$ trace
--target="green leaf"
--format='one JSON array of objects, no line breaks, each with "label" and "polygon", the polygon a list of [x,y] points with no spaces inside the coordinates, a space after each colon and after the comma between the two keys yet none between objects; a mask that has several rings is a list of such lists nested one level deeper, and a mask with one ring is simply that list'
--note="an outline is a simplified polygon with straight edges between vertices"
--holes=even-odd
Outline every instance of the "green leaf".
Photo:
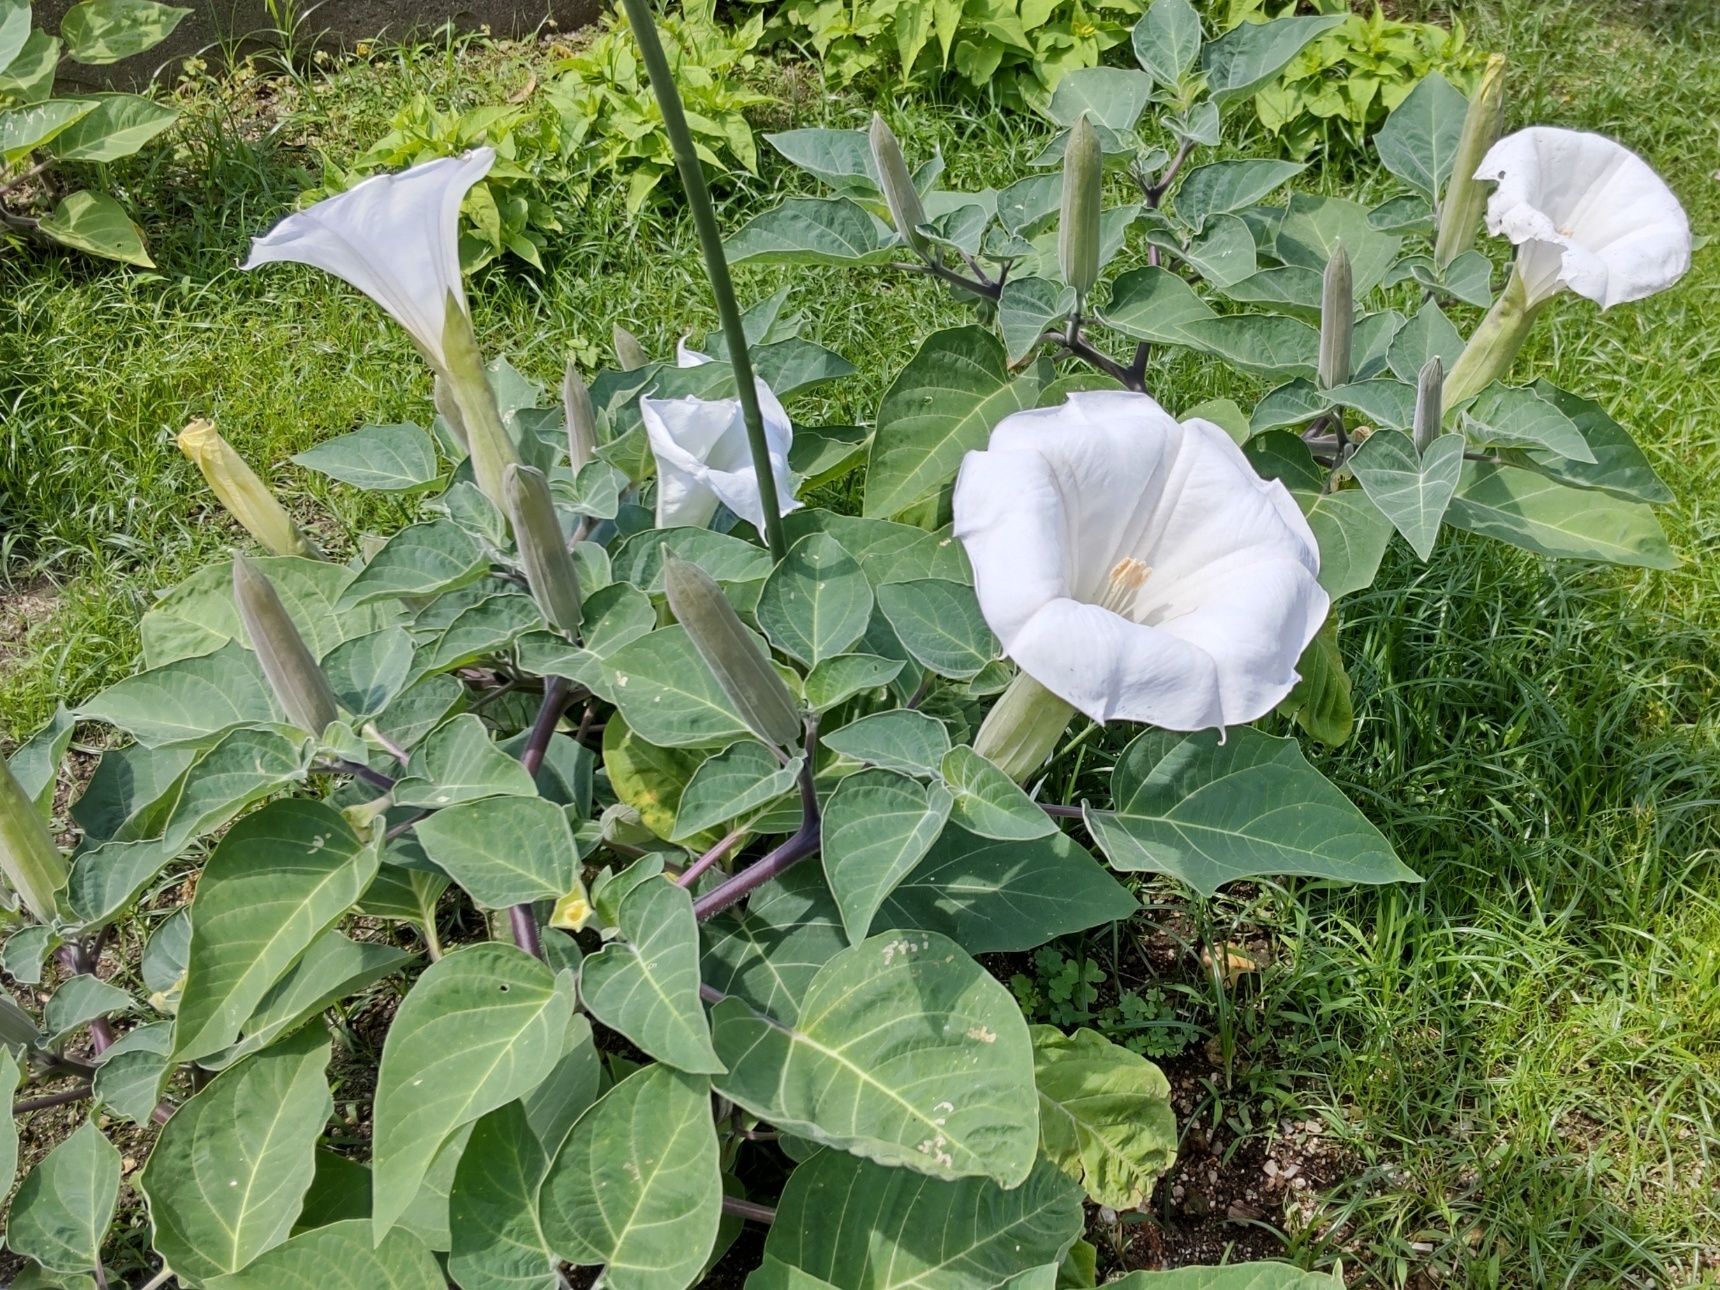
[{"label": "green leaf", "polygon": [[744,907],[737,907],[704,924],[705,940],[702,970],[711,986],[789,1024],[798,1017],[800,1002],[819,968],[847,945],[837,909],[817,866],[801,865],[755,891]]},{"label": "green leaf", "polygon": [[1275,249],[1282,261],[1322,272],[1340,243],[1351,261],[1354,291],[1358,298],[1380,283],[1396,258],[1403,238],[1382,232],[1371,224],[1367,207],[1347,199],[1298,193],[1292,195],[1276,236]]},{"label": "green leaf", "polygon": [[20,984],[41,985],[47,955],[64,943],[53,927],[38,924],[22,926],[9,934],[0,949],[0,970]]},{"label": "green leaf", "polygon": [[1435,301],[1428,301],[1395,335],[1388,350],[1388,365],[1400,381],[1413,385],[1418,381],[1420,372],[1430,358],[1439,357],[1445,371],[1449,373],[1463,351],[1465,341]]},{"label": "green leaf", "polygon": [[[679,804],[692,777],[708,756],[703,750],[665,749],[643,740],[629,728],[620,713],[613,715],[605,728],[603,743],[604,770],[619,801],[638,810],[643,824],[660,838],[676,837]],[[695,835],[694,845],[709,845],[717,840],[712,834]]]},{"label": "green leaf", "polygon": [[[0,93],[22,104],[32,104],[46,99],[51,92],[61,55],[61,41],[42,30],[30,30],[20,50],[13,59],[0,68]],[[24,22],[28,25],[28,8],[26,4]]]},{"label": "green leaf", "polygon": [[31,5],[29,0],[0,0],[0,70],[5,69],[23,50],[31,34]]},{"label": "green leaf", "polygon": [[1235,215],[1220,215],[1209,218],[1203,231],[1182,243],[1169,227],[1148,225],[1148,238],[1151,243],[1178,256],[1206,280],[1221,289],[1252,276],[1258,269],[1257,243],[1247,224]]},{"label": "green leaf", "polygon": [[725,250],[730,264],[765,263],[795,265],[851,265],[875,263],[891,256],[900,239],[880,220],[848,198],[823,199],[792,198],[753,218],[726,241]]},{"label": "green leaf", "polygon": [[1343,1282],[1335,1275],[1303,1271],[1291,1264],[1278,1262],[1254,1262],[1212,1268],[1202,1267],[1160,1272],[1136,1271],[1107,1284],[1107,1290],[1343,1290]]},{"label": "green leaf", "polygon": [[[718,582],[727,585],[761,581],[772,572],[773,562],[769,550],[733,535],[683,527],[673,530],[669,544],[675,555],[698,566]],[[654,595],[663,595],[662,554],[665,538],[663,531],[647,529],[622,541],[613,553],[613,576]]]},{"label": "green leaf", "polygon": [[754,740],[741,740],[702,762],[687,781],[675,809],[670,841],[689,840],[706,831],[749,818],[793,790],[804,759],[797,757],[783,765],[764,745]]},{"label": "green leaf", "polygon": [[921,712],[905,709],[893,709],[869,715],[820,737],[823,747],[872,766],[918,776],[935,776],[950,746],[949,733],[944,723]]},{"label": "green leaf", "polygon": [[65,12],[60,24],[60,36],[66,42],[68,58],[87,65],[104,65],[147,51],[165,39],[192,10],[143,0],[84,0]]},{"label": "green leaf", "polygon": [[31,151],[48,143],[95,110],[94,102],[67,99],[45,102],[0,111],[0,161],[9,167],[25,159]]},{"label": "green leaf", "polygon": [[766,1283],[787,1290],[810,1290],[821,1282],[842,1290],[960,1290],[1012,1286],[1019,1275],[1039,1266],[1055,1265],[1080,1234],[1084,1221],[1079,1190],[1052,1166],[1041,1161],[1021,1185],[1005,1191],[984,1177],[940,1183],[826,1150],[799,1167],[788,1179],[766,1242],[766,1255],[806,1277]]},{"label": "green leaf", "polygon": [[397,806],[444,807],[488,797],[509,796],[534,796],[537,790],[531,775],[518,761],[498,748],[486,724],[475,714],[458,715],[441,726],[412,751],[407,774],[398,781],[393,794]]},{"label": "green leaf", "polygon": [[1447,513],[1447,523],[1545,555],[1651,568],[1675,568],[1680,563],[1651,508],[1596,490],[1568,486],[1537,472],[1512,466],[1466,461],[1458,491]]},{"label": "green leaf", "polygon": [[127,731],[147,746],[199,741],[239,726],[260,725],[282,720],[253,654],[234,641],[210,654],[176,661],[122,680],[97,694],[75,712],[80,719],[103,721]]},{"label": "green leaf", "polygon": [[849,940],[856,943],[865,938],[883,901],[896,884],[917,866],[942,830],[951,810],[951,795],[940,785],[927,786],[892,770],[863,770],[840,781],[826,806],[822,822],[821,851],[824,872],[837,901]]},{"label": "green leaf", "polygon": [[1243,303],[1275,305],[1313,317],[1318,315],[1323,287],[1322,275],[1311,269],[1296,265],[1281,265],[1264,269],[1220,289],[1226,298]]},{"label": "green leaf", "polygon": [[1190,170],[1180,183],[1172,200],[1172,209],[1183,222],[1198,233],[1211,216],[1231,213],[1253,205],[1307,168],[1305,163],[1276,160],[1238,160],[1211,163]]},{"label": "green leaf", "polygon": [[1113,811],[1083,808],[1089,830],[1115,869],[1169,874],[1208,898],[1228,882],[1283,875],[1302,875],[1368,884],[1420,880],[1398,860],[1388,842],[1339,790],[1306,763],[1296,742],[1241,727],[1186,736],[1151,729],[1136,738],[1119,758],[1112,776]]},{"label": "green leaf", "polygon": [[1391,378],[1379,378],[1340,385],[1321,392],[1330,404],[1355,410],[1374,428],[1384,427],[1406,430],[1413,426],[1416,395],[1415,387]]},{"label": "green leaf", "polygon": [[[780,398],[806,392],[828,383],[856,374],[858,369],[846,359],[833,351],[806,339],[795,337],[759,347],[752,352],[756,376],[765,381]],[[797,426],[796,439],[802,433]]]},{"label": "green leaf", "polygon": [[878,606],[904,648],[920,664],[936,674],[955,680],[970,680],[1001,654],[1001,648],[982,617],[973,588],[969,584],[934,578],[891,583],[877,589]]},{"label": "green leaf", "polygon": [[835,426],[797,427],[789,452],[789,465],[794,474],[801,478],[803,492],[844,477],[856,467],[864,457],[870,442],[870,430],[865,427]]},{"label": "green leaf", "polygon": [[1312,737],[1331,747],[1343,746],[1350,739],[1354,725],[1351,685],[1338,644],[1335,619],[1330,615],[1305,650],[1297,664],[1298,680],[1288,696],[1278,705],[1278,712],[1294,718],[1299,726]]},{"label": "green leaf", "polygon": [[488,559],[475,538],[450,519],[408,526],[393,535],[345,589],[340,607],[351,609],[375,600],[430,595],[449,591],[475,583],[487,573]]},{"label": "green leaf", "polygon": [[1002,344],[990,332],[976,325],[934,332],[923,343],[883,396],[871,449],[863,510],[867,517],[888,517],[938,493],[954,476],[965,452],[985,447],[992,428],[1007,415],[1034,406],[1038,383],[1028,375],[1011,380]]},{"label": "green leaf", "polygon": [[1307,323],[1285,315],[1242,313],[1191,321],[1183,329],[1189,343],[1246,370],[1271,377],[1314,376],[1318,360],[1319,332]]},{"label": "green leaf", "polygon": [[1391,113],[1373,141],[1385,167],[1418,191],[1436,200],[1451,175],[1468,107],[1468,100],[1437,71],[1429,71]]},{"label": "green leaf", "polygon": [[60,161],[106,163],[131,155],[173,123],[180,115],[177,109],[134,94],[97,94],[80,100],[94,103],[94,110],[57,135],[49,150]]},{"label": "green leaf", "polygon": [[804,128],[765,134],[764,140],[793,165],[840,189],[850,188],[867,195],[875,195],[881,191],[866,132],[862,130],[837,130]]},{"label": "green leaf", "polygon": [[1025,841],[1057,833],[1056,825],[1008,775],[970,747],[961,746],[950,749],[941,760],[940,773],[953,798],[950,820],[973,834],[995,839]]},{"label": "green leaf", "polygon": [[462,1127],[536,1087],[560,1060],[573,1000],[572,980],[512,946],[488,941],[454,950],[426,969],[401,1004],[385,1040],[376,1091],[373,1164],[374,1226],[378,1235],[386,1234],[408,1209],[443,1143]]},{"label": "green leaf", "polygon": [[142,232],[115,198],[105,193],[82,190],[64,196],[49,214],[41,219],[36,231],[64,245],[100,257],[147,268],[155,266],[145,247]]},{"label": "green leaf", "polygon": [[78,1028],[96,1019],[116,1012],[129,1011],[134,1007],[131,997],[122,989],[89,974],[78,974],[70,977],[56,989],[43,1010],[43,1027],[48,1043],[57,1044]]},{"label": "green leaf", "polygon": [[1079,68],[1066,74],[1058,81],[1047,108],[1047,114],[1059,126],[1070,128],[1085,114],[1093,124],[1118,132],[1132,131],[1152,96],[1153,79],[1133,69],[1100,66]]},{"label": "green leaf", "polygon": [[1075,289],[1041,277],[1011,277],[1006,283],[997,302],[998,324],[1005,343],[1007,360],[1012,364],[1019,362],[1034,350],[1047,330],[1061,324],[1076,307]]},{"label": "green leaf", "polygon": [[324,1029],[314,1025],[227,1069],[176,1111],[162,1131],[138,1180],[149,1205],[154,1248],[180,1276],[205,1280],[243,1267],[287,1239],[315,1172],[315,1146],[334,1107],[324,1072],[332,1049]]},{"label": "green leaf", "polygon": [[1333,600],[1371,586],[1393,531],[1393,525],[1361,489],[1347,489],[1331,493],[1311,493],[1292,486],[1292,494],[1302,507],[1320,551],[1319,583]]},{"label": "green leaf", "polygon": [[902,660],[884,658],[873,654],[853,653],[826,658],[807,673],[803,686],[806,705],[814,712],[824,712],[865,691],[882,689],[899,674],[906,665]]},{"label": "green leaf", "polygon": [[1593,465],[1546,453],[1530,451],[1524,455],[1531,468],[1570,484],[1603,490],[1628,500],[1665,504],[1675,500],[1674,494],[1658,477],[1651,464],[1629,433],[1596,403],[1540,380],[1533,386],[1537,393],[1567,416],[1582,435],[1595,460]]},{"label": "green leaf", "polygon": [[[608,661],[612,698],[630,728],[646,741],[664,748],[726,744],[750,733],[682,626],[674,623],[631,642],[614,653]],[[768,653],[762,642],[756,642],[761,653]]]},{"label": "green leaf", "polygon": [[1533,388],[1492,385],[1464,407],[1461,413],[1464,437],[1473,445],[1498,445],[1540,449],[1552,454],[1593,465],[1593,454],[1579,429],[1554,403],[1544,398]]},{"label": "green leaf", "polygon": [[382,713],[403,690],[411,676],[415,650],[410,634],[401,627],[390,627],[341,642],[322,660],[321,667],[339,703],[356,717],[374,717]]},{"label": "green leaf", "polygon": [[763,585],[755,612],[758,623],[776,648],[809,666],[843,652],[861,638],[873,609],[873,592],[857,561],[834,538],[816,531],[798,540]]},{"label": "green leaf", "polygon": [[120,1181],[121,1157],[93,1122],[88,1120],[44,1157],[24,1179],[11,1206],[6,1236],[10,1250],[33,1259],[52,1271],[71,1273],[99,1269],[101,1243],[113,1216]]},{"label": "green leaf", "polygon": [[1462,435],[1439,434],[1419,456],[1410,437],[1396,431],[1375,431],[1350,459],[1348,464],[1368,496],[1424,561],[1429,558],[1443,519],[1460,479],[1465,445]]},{"label": "green leaf", "polygon": [[593,1017],[626,1036],[647,1054],[690,1073],[714,1073],[723,1069],[711,1042],[710,1028],[699,995],[699,936],[690,891],[664,879],[647,879],[626,893],[620,901],[617,920],[621,935],[585,960],[580,977],[581,1000]]},{"label": "green leaf", "polygon": [[716,1241],[722,1193],[718,1161],[718,1141],[711,1113],[708,1080],[654,1064],[623,1079],[580,1118],[550,1167],[539,1197],[543,1231],[555,1255],[577,1265],[605,1265],[604,1281],[618,1290],[655,1290],[694,1283]]},{"label": "green leaf", "polygon": [[373,1241],[368,1220],[348,1219],[307,1230],[271,1250],[240,1271],[207,1282],[208,1290],[420,1290],[445,1283],[443,1275],[430,1251],[418,1237],[400,1228],[389,1232],[379,1243]]},{"label": "green leaf", "polygon": [[874,589],[892,583],[930,577],[972,582],[964,551],[947,526],[932,533],[916,526],[884,520],[841,515],[819,510],[799,510],[785,517],[785,527],[792,542],[807,531],[826,531],[859,561]]},{"label": "green leaf", "polygon": [[1172,91],[1179,90],[1182,75],[1191,68],[1201,48],[1202,34],[1199,16],[1188,0],[1152,0],[1152,4],[1132,30],[1132,47],[1138,62],[1160,86]]},{"label": "green leaf", "polygon": [[[10,1194],[18,1163],[18,1136],[16,1120],[9,1114],[0,1125],[0,1194]],[[22,1078],[22,1070],[10,1047],[0,1043],[0,1097],[9,1106]]]},{"label": "green leaf", "polygon": [[976,954],[1025,951],[1058,937],[1124,919],[1139,911],[1139,902],[1097,862],[1060,832],[1026,842],[984,839],[953,825],[945,830],[921,864],[897,886],[885,903],[881,917],[886,923],[941,932]]},{"label": "green leaf", "polygon": [[458,1164],[450,1197],[449,1221],[452,1243],[448,1264],[450,1275],[463,1290],[557,1290],[559,1279],[555,1260],[539,1223],[536,1194],[549,1166],[549,1155],[532,1130],[522,1103],[513,1101],[479,1119]]},{"label": "green leaf", "polygon": [[93,1079],[94,1100],[99,1105],[141,1126],[149,1125],[172,1067],[169,1059],[172,1031],[172,1021],[160,1021],[136,1027],[121,1037],[107,1049]]},{"label": "green leaf", "polygon": [[413,491],[433,484],[440,474],[433,441],[426,431],[412,423],[367,425],[355,431],[322,441],[290,458],[297,464],[363,490],[394,492]]},{"label": "green leaf", "polygon": [[1346,21],[1347,14],[1313,17],[1287,17],[1257,24],[1244,22],[1203,48],[1200,60],[1207,77],[1208,91],[1218,105],[1246,97],[1273,80],[1309,42]]},{"label": "green leaf", "polygon": [[579,869],[575,840],[564,809],[545,799],[534,797],[491,797],[440,810],[418,824],[414,832],[427,855],[482,907],[496,909],[537,900],[558,898],[572,889]]},{"label": "green leaf", "polygon": [[1175,345],[1191,346],[1196,343],[1189,333],[1189,324],[1216,317],[1215,313],[1182,278],[1163,268],[1150,266],[1124,273],[1113,285],[1110,303],[1102,316],[1105,324],[1133,338]]},{"label": "green leaf", "polygon": [[358,900],[377,872],[378,851],[357,836],[340,813],[322,803],[306,799],[282,799],[245,818],[227,833],[203,869],[192,905],[192,932],[185,982],[176,1019],[174,1058],[180,1062],[206,1056],[232,1044],[245,1020],[306,949]]},{"label": "green leaf", "polygon": [[713,1030],[718,1052],[731,1069],[716,1081],[718,1092],[781,1129],[873,1160],[942,1178],[983,1175],[1012,1188],[1027,1178],[1037,1151],[1030,1042],[1019,1009],[1009,992],[953,942],[932,932],[887,932],[835,955],[813,977],[793,1027],[763,1016],[733,997],[713,1009]]},{"label": "green leaf", "polygon": [[77,723],[63,703],[58,703],[52,717],[11,754],[7,761],[8,767],[24,792],[34,803],[45,822],[50,818],[60,765],[70,744]]},{"label": "green leaf", "polygon": [[1049,1026],[1030,1026],[1034,1050],[1042,1152],[1082,1187],[1093,1202],[1119,1211],[1145,1209],[1153,1185],[1175,1160],[1178,1135],[1168,1082],[1156,1065],[1085,1027],[1068,1036]]}]

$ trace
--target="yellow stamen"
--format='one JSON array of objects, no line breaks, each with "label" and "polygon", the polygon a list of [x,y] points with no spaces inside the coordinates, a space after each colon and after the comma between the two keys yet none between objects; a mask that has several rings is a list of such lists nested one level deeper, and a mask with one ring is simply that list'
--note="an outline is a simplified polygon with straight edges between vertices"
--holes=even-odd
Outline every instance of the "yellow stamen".
[{"label": "yellow stamen", "polygon": [[1151,567],[1134,557],[1124,557],[1115,564],[1110,572],[1108,585],[1099,603],[1101,607],[1125,617],[1133,617],[1130,612],[1139,590],[1147,580],[1152,571]]}]

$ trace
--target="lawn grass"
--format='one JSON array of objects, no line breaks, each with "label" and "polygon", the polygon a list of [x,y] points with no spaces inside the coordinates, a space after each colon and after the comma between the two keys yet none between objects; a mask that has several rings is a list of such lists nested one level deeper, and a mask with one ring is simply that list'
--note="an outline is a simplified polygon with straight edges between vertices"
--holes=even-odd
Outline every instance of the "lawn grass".
[{"label": "lawn grass", "polygon": [[[1605,314],[1567,299],[1542,322],[1521,364],[1599,400],[1634,431],[1679,499],[1664,517],[1685,565],[1662,574],[1553,565],[1483,540],[1451,539],[1425,568],[1397,546],[1376,588],[1344,603],[1343,640],[1357,692],[1358,737],[1339,753],[1310,753],[1353,795],[1427,882],[1388,890],[1270,889],[1214,904],[1211,935],[1266,944],[1272,962],[1227,994],[1186,973],[1179,1010],[1212,1038],[1230,1078],[1212,1078],[1194,1120],[1268,1137],[1282,1121],[1319,1121],[1348,1164],[1289,1238],[1293,1255],[1323,1266],[1340,1257],[1359,1285],[1671,1286],[1715,1277],[1720,1254],[1720,561],[1720,340],[1713,329],[1720,261],[1709,248],[1679,289]],[[329,530],[387,526],[394,517],[284,462],[292,452],[361,423],[427,417],[427,378],[404,338],[363,301],[306,270],[235,271],[246,242],[290,202],[316,146],[352,150],[369,141],[410,91],[496,96],[520,85],[526,52],[439,46],[266,88],[200,85],[175,151],[120,172],[144,210],[162,272],[142,275],[57,257],[0,257],[0,552],[18,585],[55,581],[58,607],[0,650],[0,739],[12,738],[126,670],[147,598],[235,538],[169,440],[191,416],[209,414],[299,509]],[[1473,38],[1511,57],[1509,118],[1604,130],[1643,152],[1682,195],[1698,233],[1720,229],[1714,114],[1720,99],[1720,18],[1699,4],[1514,0],[1461,7]],[[658,352],[711,322],[690,230],[668,205],[630,226],[617,193],[593,196],[541,280],[491,271],[473,292],[486,348],[551,381],[569,352],[594,363],[620,320]],[[820,271],[801,290],[817,338],[848,355],[865,374],[794,410],[807,422],[868,420],[886,381],[927,331],[967,316],[940,291],[918,282]],[[985,111],[906,102],[884,106],[916,158],[942,145],[956,183],[1017,174],[1043,132]],[[780,123],[858,125],[871,104],[834,98],[800,71],[784,80]],[[1163,359],[1154,390],[1175,410],[1226,388],[1208,366]],[[724,190],[730,227],[790,179],[770,169]],[[1078,759],[1067,789],[1093,792],[1120,742],[1106,735]],[[1124,976],[1150,916],[1122,937],[1078,946]],[[741,272],[743,298],[765,295],[784,275]]]}]

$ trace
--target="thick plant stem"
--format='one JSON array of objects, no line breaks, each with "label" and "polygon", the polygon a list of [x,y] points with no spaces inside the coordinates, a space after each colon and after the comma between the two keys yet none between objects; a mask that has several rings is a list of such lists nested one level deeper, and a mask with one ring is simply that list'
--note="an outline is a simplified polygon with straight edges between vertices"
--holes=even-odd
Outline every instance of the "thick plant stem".
[{"label": "thick plant stem", "polygon": [[655,24],[648,0],[623,0],[652,90],[660,107],[701,246],[721,322],[746,429],[762,507],[766,540],[774,558],[780,561],[788,552],[781,511],[741,314],[736,301],[714,209],[677,90]]},{"label": "thick plant stem", "polygon": [[974,741],[974,750],[995,764],[1018,783],[1025,781],[1043,765],[1054,749],[1074,713],[1073,706],[1052,693],[1025,673],[1018,673],[986,717]]},{"label": "thick plant stem", "polygon": [[16,1116],[80,1101],[91,1096],[93,1091],[93,1086],[89,1084],[81,1084],[70,1089],[13,1103],[11,1113]]},{"label": "thick plant stem", "polygon": [[1454,407],[1477,394],[1508,372],[1531,327],[1541,304],[1529,304],[1526,285],[1514,269],[1505,288],[1470,338],[1446,379],[1443,388],[1443,401],[1446,408]]},{"label": "thick plant stem", "polygon": [[[535,776],[546,754],[548,745],[568,701],[570,683],[563,677],[552,677],[547,680],[542,701],[519,761],[529,774]],[[509,910],[510,923],[515,942],[521,949],[540,959],[545,957],[540,933],[532,904],[527,902],[511,906]]]},{"label": "thick plant stem", "polygon": [[753,890],[783,873],[795,864],[817,852],[820,846],[821,824],[812,767],[810,737],[808,755],[799,780],[803,809],[803,818],[799,829],[756,863],[736,874],[694,902],[695,916],[700,921],[704,921],[741,900]]}]

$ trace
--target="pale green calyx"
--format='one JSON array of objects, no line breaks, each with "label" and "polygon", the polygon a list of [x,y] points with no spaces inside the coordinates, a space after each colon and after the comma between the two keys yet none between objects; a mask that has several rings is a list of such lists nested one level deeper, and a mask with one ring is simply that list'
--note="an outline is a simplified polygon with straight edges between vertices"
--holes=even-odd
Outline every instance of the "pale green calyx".
[{"label": "pale green calyx", "polygon": [[1322,292],[1318,376],[1320,387],[1329,389],[1349,382],[1351,367],[1351,351],[1354,317],[1352,266],[1348,255],[1340,243],[1335,245],[1324,272]]},{"label": "pale green calyx", "polygon": [[927,216],[898,141],[881,116],[874,113],[869,132],[869,143],[885,202],[895,227],[917,254],[929,258],[932,246],[918,228],[927,221]]},{"label": "pale green calyx", "polygon": [[565,368],[562,393],[571,470],[576,474],[594,459],[598,438],[596,411],[588,388],[579,373],[575,362],[570,357]]},{"label": "pale green calyx", "polygon": [[294,624],[272,583],[254,564],[238,554],[233,560],[233,590],[239,617],[267,681],[290,724],[318,737],[340,716],[336,697],[316,658]]},{"label": "pale green calyx", "polygon": [[651,360],[635,335],[618,323],[612,326],[612,342],[620,368],[625,371],[630,371],[645,367]]},{"label": "pale green calyx", "polygon": [[460,410],[448,378],[439,372],[433,377],[432,392],[433,405],[451,434],[461,447],[469,452],[469,439]]},{"label": "pale green calyx", "polygon": [[714,579],[696,566],[663,549],[663,583],[669,606],[745,724],[766,742],[782,747],[794,746],[801,736],[802,720],[791,692],[753,635],[746,628]]},{"label": "pale green calyx", "polygon": [[973,743],[974,751],[994,763],[1014,781],[1024,782],[1047,761],[1074,714],[1074,707],[1023,672],[1018,673],[985,718]]},{"label": "pale green calyx", "polygon": [[1499,138],[1503,127],[1503,78],[1506,60],[1500,54],[1490,56],[1470,99],[1453,164],[1453,169],[1440,209],[1435,251],[1436,263],[1441,270],[1475,244],[1487,196],[1487,185],[1475,175],[1488,151]]},{"label": "pale green calyx", "polygon": [[1527,288],[1520,273],[1514,269],[1500,295],[1471,336],[1444,383],[1443,399],[1446,406],[1455,406],[1468,400],[1508,372],[1541,306],[1529,302]]},{"label": "pale green calyx", "polygon": [[1443,415],[1443,395],[1444,381],[1443,362],[1435,355],[1428,359],[1418,374],[1417,391],[1413,424],[1413,439],[1418,452],[1423,452],[1441,432]]},{"label": "pale green calyx", "polygon": [[474,478],[481,492],[500,508],[502,504],[502,475],[507,466],[520,460],[516,447],[505,429],[469,315],[451,299],[445,321],[442,349],[448,386],[465,432]]},{"label": "pale green calyx", "polygon": [[68,868],[31,796],[25,791],[4,760],[0,758],[0,873],[31,915],[44,924],[52,921],[57,913],[59,891],[67,884]]},{"label": "pale green calyx", "polygon": [[570,635],[577,632],[582,622],[582,605],[576,570],[545,476],[534,468],[516,463],[505,468],[503,482],[504,503],[529,588],[539,608],[551,625]]},{"label": "pale green calyx", "polygon": [[1063,176],[1061,218],[1059,233],[1059,261],[1065,280],[1084,301],[1097,280],[1099,266],[1103,155],[1097,133],[1084,114],[1071,130],[1066,144]]}]

